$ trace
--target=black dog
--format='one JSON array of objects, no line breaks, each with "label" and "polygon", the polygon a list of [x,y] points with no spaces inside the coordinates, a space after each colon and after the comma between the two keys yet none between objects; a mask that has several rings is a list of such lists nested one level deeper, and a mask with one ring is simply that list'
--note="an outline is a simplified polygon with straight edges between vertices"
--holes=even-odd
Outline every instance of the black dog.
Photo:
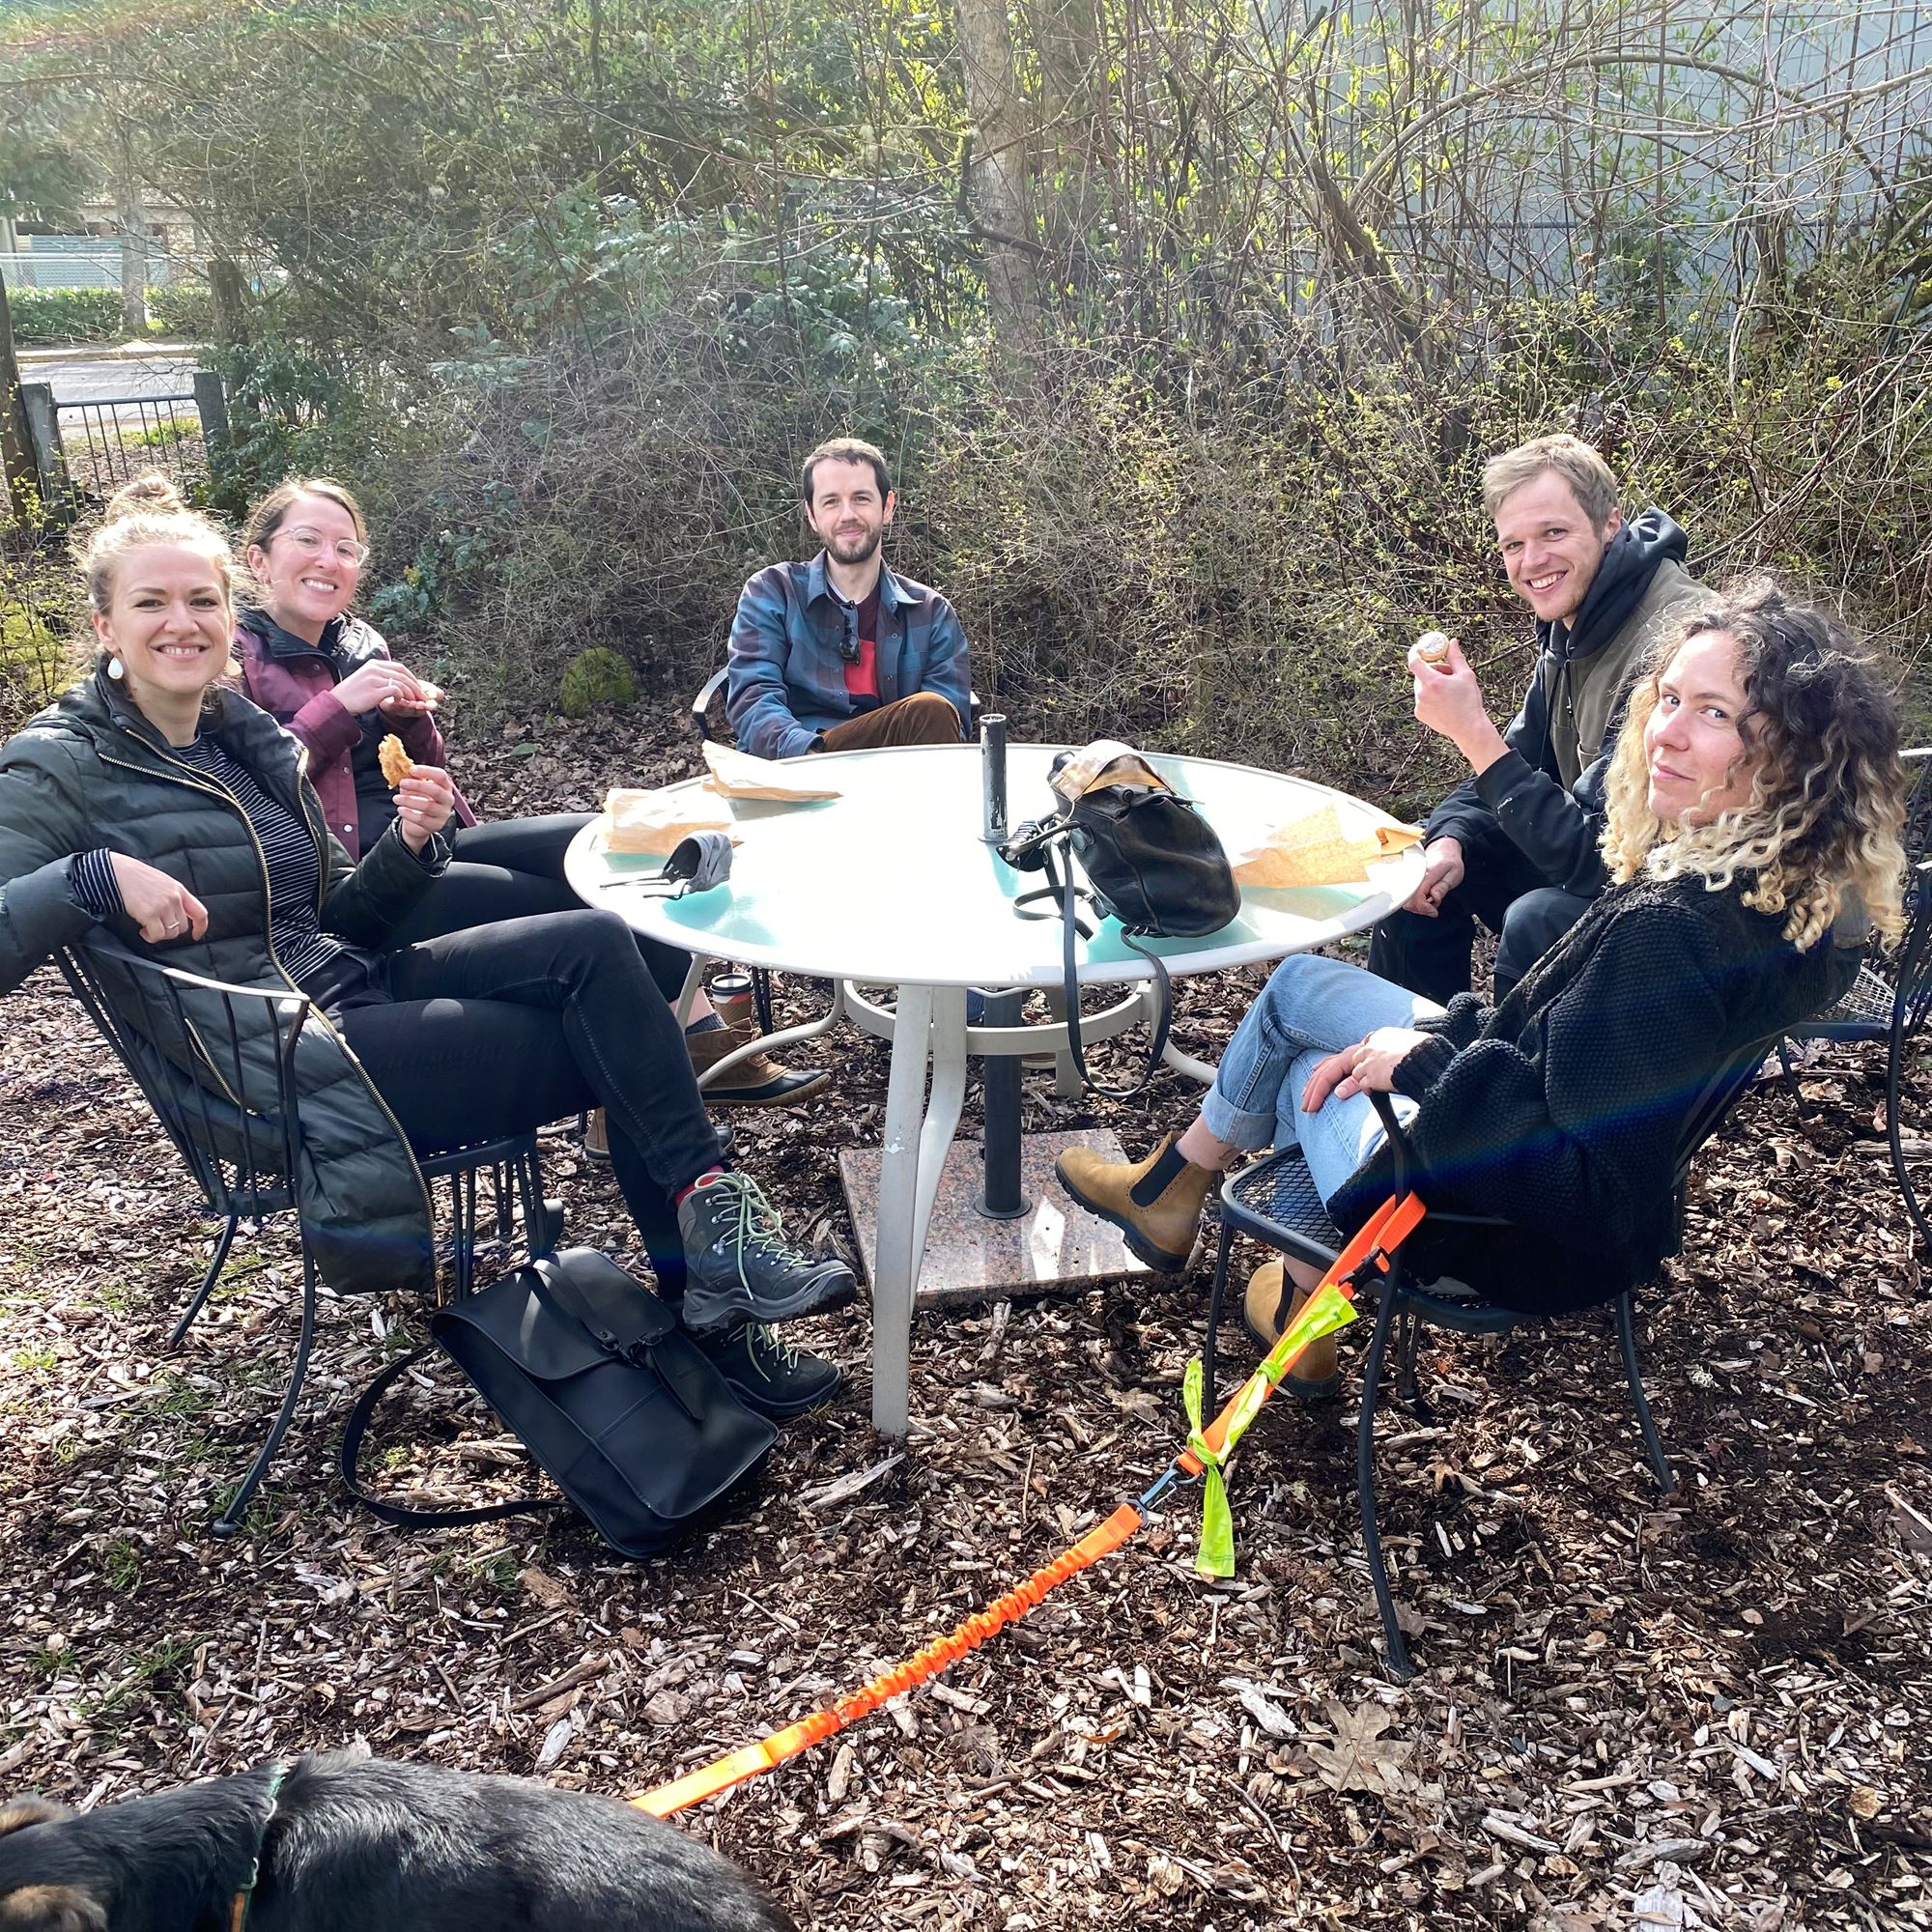
[{"label": "black dog", "polygon": [[474,1776],[338,1751],[302,1757],[276,1782],[272,1765],[79,1814],[32,1797],[0,1805],[0,1932],[796,1932],[796,1927],[732,1865],[675,1829],[624,1803],[506,1777]]}]

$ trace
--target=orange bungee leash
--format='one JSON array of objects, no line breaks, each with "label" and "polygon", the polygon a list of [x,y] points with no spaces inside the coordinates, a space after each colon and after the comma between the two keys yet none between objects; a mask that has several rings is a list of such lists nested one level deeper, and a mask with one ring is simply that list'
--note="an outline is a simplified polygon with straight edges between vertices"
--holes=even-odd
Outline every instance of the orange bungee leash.
[{"label": "orange bungee leash", "polygon": [[1037,1605],[1053,1589],[1128,1541],[1166,1492],[1183,1480],[1203,1479],[1206,1495],[1198,1570],[1207,1575],[1232,1575],[1232,1532],[1221,1468],[1280,1380],[1314,1341],[1356,1320],[1355,1293],[1376,1274],[1388,1272],[1390,1257],[1426,1212],[1413,1193],[1385,1203],[1347,1245],[1265,1358],[1205,1431],[1200,1424],[1201,1362],[1191,1362],[1185,1386],[1191,1421],[1188,1445],[1136,1500],[1124,1503],[1057,1557],[946,1634],[810,1716],[628,1801],[658,1817],[667,1817],[770,1771],[945,1669]]}]

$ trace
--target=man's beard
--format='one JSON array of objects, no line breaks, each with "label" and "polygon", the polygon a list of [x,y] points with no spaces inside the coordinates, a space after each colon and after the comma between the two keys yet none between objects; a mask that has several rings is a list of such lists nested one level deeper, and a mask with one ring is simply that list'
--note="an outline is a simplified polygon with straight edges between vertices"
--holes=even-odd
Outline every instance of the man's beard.
[{"label": "man's beard", "polygon": [[841,540],[835,538],[827,540],[827,550],[834,560],[847,566],[866,562],[878,551],[883,538],[883,526],[858,538]]}]

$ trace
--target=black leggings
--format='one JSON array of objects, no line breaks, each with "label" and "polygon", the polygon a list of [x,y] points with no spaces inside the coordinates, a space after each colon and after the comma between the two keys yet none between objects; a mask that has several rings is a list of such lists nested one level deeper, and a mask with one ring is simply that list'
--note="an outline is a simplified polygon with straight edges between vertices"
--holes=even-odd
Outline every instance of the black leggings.
[{"label": "black leggings", "polygon": [[682,1037],[668,1007],[645,971],[629,928],[615,913],[581,908],[453,932],[395,951],[385,961],[389,1001],[353,1008],[333,1016],[419,1155],[525,1131],[599,1104],[607,1108],[612,1169],[645,1244],[664,1299],[681,1300],[686,1270],[671,1196],[719,1161],[720,1142],[705,1114]]},{"label": "black leggings", "polygon": [[[413,910],[393,929],[387,945],[392,949],[495,923],[582,909],[582,903],[564,879],[563,857],[570,840],[590,818],[590,814],[550,814],[459,828],[451,836],[453,859],[442,874],[432,882]],[[690,953],[638,934],[634,943],[665,999],[675,1004],[690,965]]]}]

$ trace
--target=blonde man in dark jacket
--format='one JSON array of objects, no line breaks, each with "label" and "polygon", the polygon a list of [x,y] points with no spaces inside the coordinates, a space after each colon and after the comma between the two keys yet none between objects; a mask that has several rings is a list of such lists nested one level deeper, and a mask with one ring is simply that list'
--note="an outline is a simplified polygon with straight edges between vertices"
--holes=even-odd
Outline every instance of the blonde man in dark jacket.
[{"label": "blonde man in dark jacket", "polygon": [[1520,712],[1504,731],[1493,725],[1476,676],[1455,642],[1440,665],[1410,652],[1417,720],[1457,746],[1473,774],[1439,805],[1427,822],[1425,876],[1406,906],[1381,923],[1372,942],[1371,971],[1440,1004],[1468,987],[1474,923],[1499,934],[1494,994],[1499,1001],[1601,892],[1605,780],[1631,683],[1655,643],[1702,593],[1685,567],[1687,534],[1660,509],[1624,521],[1615,479],[1598,452],[1574,436],[1552,434],[1502,453],[1485,466],[1484,496],[1511,585],[1534,612],[1540,662]]}]

